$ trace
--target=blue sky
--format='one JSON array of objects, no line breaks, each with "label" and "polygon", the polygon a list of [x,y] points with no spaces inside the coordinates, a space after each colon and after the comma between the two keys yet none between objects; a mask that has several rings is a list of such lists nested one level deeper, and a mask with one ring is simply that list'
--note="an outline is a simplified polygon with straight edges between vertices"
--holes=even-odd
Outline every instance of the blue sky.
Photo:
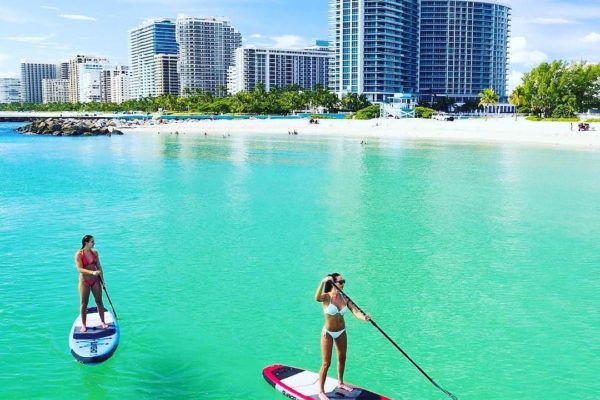
[{"label": "blue sky", "polygon": [[[19,77],[19,64],[22,60],[48,62],[66,60],[73,55],[85,53],[107,56],[115,63],[128,64],[127,31],[152,17],[175,17],[180,14],[199,16],[227,16],[243,36],[245,43],[278,46],[302,46],[318,38],[327,38],[327,0],[106,0],[102,1],[82,0],[16,0],[10,3],[4,0],[0,6],[0,77]],[[600,0],[503,0],[512,7],[512,37],[509,88],[514,87],[522,74],[540,62],[554,59],[600,61]]]}]

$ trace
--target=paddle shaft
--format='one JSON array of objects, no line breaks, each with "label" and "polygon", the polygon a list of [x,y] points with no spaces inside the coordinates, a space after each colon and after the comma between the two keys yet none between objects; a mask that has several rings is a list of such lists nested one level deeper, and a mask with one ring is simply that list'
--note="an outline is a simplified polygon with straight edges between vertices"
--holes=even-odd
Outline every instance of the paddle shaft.
[{"label": "paddle shaft", "polygon": [[101,285],[106,295],[113,312],[115,319],[119,319],[113,305],[109,295],[107,291],[106,286],[103,279],[101,275],[98,275]]},{"label": "paddle shaft", "polygon": [[[383,329],[379,327],[377,323],[373,319],[369,319],[369,322],[383,334],[386,339],[398,350],[438,389],[454,400],[457,400],[457,397],[453,394],[440,386],[408,355]],[[368,315],[332,280],[331,282],[341,294],[349,300],[363,315]]]}]

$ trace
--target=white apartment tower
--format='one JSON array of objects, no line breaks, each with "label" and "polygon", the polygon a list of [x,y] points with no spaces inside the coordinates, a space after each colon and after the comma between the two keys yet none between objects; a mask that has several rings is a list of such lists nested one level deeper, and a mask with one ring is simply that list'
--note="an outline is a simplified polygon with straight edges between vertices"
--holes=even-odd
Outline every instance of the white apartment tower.
[{"label": "white apartment tower", "polygon": [[110,66],[105,68],[102,73],[102,99],[104,102],[115,103],[119,104],[130,99],[129,71],[129,67],[120,65],[115,66]]},{"label": "white apartment tower", "polygon": [[221,86],[226,86],[228,70],[234,63],[234,51],[241,46],[242,38],[240,33],[231,26],[229,19],[214,17],[179,17],[176,22],[176,36],[179,47],[179,69],[181,94],[185,94],[189,90],[204,90],[216,94]]},{"label": "white apartment tower", "polygon": [[252,46],[243,46],[235,51],[235,65],[229,68],[228,87],[228,92],[234,94],[241,91],[252,91],[258,83],[263,83],[267,92],[273,87],[283,87],[291,85],[296,85],[305,89],[312,89],[317,85],[328,86],[328,68],[331,56],[328,46],[316,46],[304,49],[282,49]]},{"label": "white apartment tower", "polygon": [[69,98],[71,103],[81,103],[98,101],[102,101],[102,78],[103,70],[109,65],[109,60],[104,57],[89,55],[77,55],[70,60],[68,72],[69,76]]},{"label": "white apartment tower", "polygon": [[21,80],[14,78],[0,78],[0,103],[18,103],[22,101],[21,92]]},{"label": "white apartment tower", "polygon": [[42,98],[44,104],[53,103],[65,103],[69,102],[69,79],[42,79]]},{"label": "white apartment tower", "polygon": [[[141,25],[129,31],[130,61],[130,76],[131,98],[136,99],[156,96],[160,94],[164,91],[164,84],[159,92],[157,88],[157,69],[163,67],[156,64],[167,59],[171,60],[168,62],[177,62],[178,47],[176,42],[175,23],[169,19],[156,19],[146,21]],[[162,85],[164,81],[170,82],[172,75],[169,67],[164,71],[168,74],[166,77],[160,76],[158,80]],[[159,54],[165,57],[156,58]]]},{"label": "white apartment tower", "polygon": [[26,103],[42,103],[43,100],[42,95],[42,79],[56,79],[56,64],[37,63],[21,62],[21,70],[22,100]]}]

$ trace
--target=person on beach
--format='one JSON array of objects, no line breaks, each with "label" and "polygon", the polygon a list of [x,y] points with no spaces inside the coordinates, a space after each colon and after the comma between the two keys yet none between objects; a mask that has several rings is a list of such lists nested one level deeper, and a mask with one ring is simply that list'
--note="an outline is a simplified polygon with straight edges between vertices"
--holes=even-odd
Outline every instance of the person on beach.
[{"label": "person on beach", "polygon": [[315,301],[321,302],[325,318],[325,325],[322,330],[321,335],[321,341],[322,363],[319,374],[319,380],[320,392],[318,396],[320,400],[328,400],[324,388],[326,377],[331,361],[333,344],[335,343],[338,357],[338,362],[337,369],[339,382],[338,387],[350,392],[352,388],[344,383],[344,374],[346,358],[347,344],[347,335],[345,327],[344,315],[349,311],[357,318],[364,321],[369,321],[371,317],[359,311],[356,306],[338,291],[335,285],[343,288],[346,280],[338,273],[332,273],[326,277],[320,282],[315,294]]},{"label": "person on beach", "polygon": [[82,239],[82,248],[75,253],[75,264],[77,269],[80,274],[79,280],[80,304],[80,309],[82,324],[81,332],[86,332],[86,325],[87,309],[90,292],[91,291],[94,297],[98,310],[101,321],[102,330],[108,328],[104,318],[104,308],[102,300],[102,283],[100,282],[102,278],[102,267],[99,258],[98,252],[93,248],[95,243],[94,239],[92,235],[85,235]]}]

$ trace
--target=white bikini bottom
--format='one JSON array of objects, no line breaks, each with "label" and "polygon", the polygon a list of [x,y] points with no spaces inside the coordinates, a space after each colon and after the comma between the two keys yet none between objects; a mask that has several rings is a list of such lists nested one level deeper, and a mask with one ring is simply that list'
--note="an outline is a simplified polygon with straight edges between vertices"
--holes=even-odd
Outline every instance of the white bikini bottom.
[{"label": "white bikini bottom", "polygon": [[334,340],[341,336],[345,331],[345,329],[343,329],[339,331],[329,331],[324,328],[323,327],[322,334],[324,336],[327,334],[329,334]]}]

